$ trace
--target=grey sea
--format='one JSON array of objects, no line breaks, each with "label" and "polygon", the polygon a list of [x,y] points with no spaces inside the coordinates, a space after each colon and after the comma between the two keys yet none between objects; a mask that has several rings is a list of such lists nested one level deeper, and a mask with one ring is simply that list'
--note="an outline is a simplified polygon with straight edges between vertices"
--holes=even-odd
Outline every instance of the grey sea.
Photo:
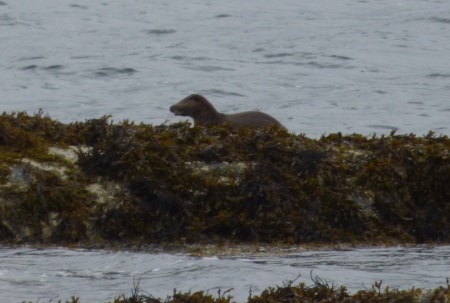
[{"label": "grey sea", "polygon": [[450,2],[445,0],[381,0],[377,1],[335,0],[222,1],[198,0],[191,1],[113,0],[104,1],[72,0],[1,0],[0,5],[0,103],[2,112],[23,111],[34,114],[41,108],[52,117],[63,122],[80,121],[111,114],[115,123],[124,119],[154,124],[171,123],[186,119],[175,118],[168,110],[169,106],[193,92],[204,94],[221,111],[227,113],[249,110],[260,110],[275,116],[291,131],[313,137],[336,132],[370,134],[386,134],[397,128],[399,133],[427,134],[430,130],[440,134],[450,134]]},{"label": "grey sea", "polygon": [[238,302],[246,302],[249,295],[258,295],[267,287],[281,286],[289,280],[294,280],[300,275],[294,284],[303,282],[307,285],[313,285],[311,276],[318,277],[330,285],[345,285],[350,293],[366,289],[372,289],[373,283],[382,281],[382,290],[386,286],[393,288],[408,289],[418,287],[430,289],[447,285],[446,278],[450,278],[450,246],[424,247],[402,247],[359,249],[328,251],[300,251],[279,256],[203,257],[199,258],[181,254],[157,254],[122,252],[113,252],[94,250],[41,249],[28,247],[12,248],[0,247],[0,302],[55,302],[68,300],[72,296],[78,296],[82,302],[106,302],[121,294],[131,296],[134,285],[138,285],[146,294],[164,299],[176,289],[183,292],[201,290],[215,296],[226,291]]},{"label": "grey sea", "polygon": [[[392,130],[421,136],[431,132],[450,135],[450,1],[444,0],[315,0],[239,1],[195,0],[191,1],[169,0],[104,0],[0,0],[0,110],[8,113],[26,111],[31,114],[40,110],[63,122],[81,121],[108,115],[117,123],[125,119],[152,124],[174,123],[186,119],[172,116],[168,107],[191,93],[202,93],[221,111],[227,113],[250,110],[264,111],[277,118],[292,132],[314,138],[331,133],[389,134]],[[346,251],[306,252],[277,257],[195,258],[184,255],[153,254],[80,250],[0,247],[0,303],[29,301],[50,302],[76,295],[86,302],[102,302],[122,293],[130,295],[134,279],[140,279],[142,289],[162,298],[172,293],[173,288],[183,291],[207,290],[211,293],[232,288],[231,294],[239,301],[245,301],[250,291],[256,296],[267,286],[274,286],[302,274],[299,281],[310,282],[310,271],[331,283],[347,285],[351,291],[369,288],[376,279],[392,287],[408,288],[413,286],[431,288],[444,285],[450,271],[449,246],[436,247],[359,249]]]}]

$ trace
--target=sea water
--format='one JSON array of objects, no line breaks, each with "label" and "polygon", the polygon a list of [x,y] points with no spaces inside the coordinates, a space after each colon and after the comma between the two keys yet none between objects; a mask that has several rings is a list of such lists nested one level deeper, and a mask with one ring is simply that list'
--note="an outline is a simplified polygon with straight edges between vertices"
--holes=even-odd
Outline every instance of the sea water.
[{"label": "sea water", "polygon": [[250,110],[264,111],[279,119],[290,131],[314,137],[334,132],[372,134],[385,134],[397,129],[399,133],[427,134],[430,130],[440,134],[450,134],[450,2],[445,0],[382,0],[378,1],[332,0],[305,1],[301,0],[260,1],[176,0],[114,0],[102,1],[80,0],[1,0],[0,8],[0,110],[8,112],[26,111],[34,114],[41,108],[53,118],[66,122],[78,121],[110,115],[116,123],[125,119],[153,124],[172,123],[188,119],[173,116],[167,108],[191,93],[202,93],[221,111],[227,113]]},{"label": "sea water", "polygon": [[313,285],[312,278],[318,277],[324,282],[334,286],[345,285],[350,293],[366,289],[372,289],[373,283],[382,281],[382,290],[386,285],[391,288],[408,289],[415,287],[430,289],[446,285],[446,278],[450,278],[450,246],[397,247],[324,251],[301,251],[278,256],[195,257],[181,254],[159,254],[89,250],[49,249],[39,249],[28,247],[13,248],[0,246],[0,302],[54,302],[68,300],[72,296],[79,296],[82,302],[105,302],[123,294],[130,297],[136,285],[145,294],[164,299],[175,290],[183,292],[201,290],[215,296],[226,291],[238,302],[245,302],[249,295],[258,295],[268,287],[282,286],[290,280],[294,280],[300,275],[293,285],[303,282],[307,285]]}]

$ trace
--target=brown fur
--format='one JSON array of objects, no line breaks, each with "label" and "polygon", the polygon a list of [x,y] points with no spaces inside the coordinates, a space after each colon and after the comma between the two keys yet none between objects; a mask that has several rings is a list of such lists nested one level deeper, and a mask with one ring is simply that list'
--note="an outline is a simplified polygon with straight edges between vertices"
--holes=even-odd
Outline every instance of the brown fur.
[{"label": "brown fur", "polygon": [[195,126],[206,126],[219,125],[229,123],[234,127],[260,128],[274,125],[284,129],[286,128],[274,118],[267,114],[255,111],[250,111],[233,114],[227,114],[219,113],[206,98],[198,94],[192,94],[182,100],[176,104],[170,107],[170,111],[176,115],[181,116],[188,116],[193,118]]}]

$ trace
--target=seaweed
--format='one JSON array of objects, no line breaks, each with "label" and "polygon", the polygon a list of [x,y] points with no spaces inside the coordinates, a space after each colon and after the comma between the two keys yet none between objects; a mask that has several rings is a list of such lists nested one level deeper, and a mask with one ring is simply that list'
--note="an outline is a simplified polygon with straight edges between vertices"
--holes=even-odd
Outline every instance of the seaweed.
[{"label": "seaweed", "polygon": [[[318,303],[330,302],[339,303],[356,303],[365,302],[388,303],[442,303],[447,302],[450,298],[450,287],[447,280],[447,286],[442,286],[428,290],[412,287],[406,290],[401,290],[388,287],[382,288],[383,281],[375,281],[370,289],[360,290],[353,294],[350,294],[345,286],[336,286],[319,277],[315,276],[310,272],[313,285],[307,285],[303,283],[294,284],[300,275],[295,279],[284,282],[282,286],[269,287],[257,295],[252,295],[252,289],[250,289],[247,303],[265,303],[276,302],[295,303],[299,302]],[[153,297],[150,292],[140,289],[139,281],[134,281],[131,296],[119,295],[111,303],[230,303],[234,302],[232,295],[233,288],[223,291],[219,289],[216,296],[204,291],[198,291],[194,292],[190,291],[183,293],[175,288],[172,295],[169,295],[164,299]],[[79,297],[72,296],[70,301],[64,301],[67,303],[81,303]]]},{"label": "seaweed", "polygon": [[[419,137],[413,134],[364,137],[358,134],[331,134],[316,140],[275,128],[257,129],[233,129],[228,125],[207,128],[193,127],[188,123],[155,126],[126,120],[115,124],[109,116],[67,124],[56,121],[40,112],[33,115],[22,113],[2,114],[0,121],[0,238],[12,241],[81,242],[187,243],[231,242],[302,243],[405,243],[450,242],[450,229],[447,223],[450,219],[450,139],[432,133]],[[77,150],[76,160],[63,156],[64,151]],[[57,147],[58,153],[50,152]]]}]

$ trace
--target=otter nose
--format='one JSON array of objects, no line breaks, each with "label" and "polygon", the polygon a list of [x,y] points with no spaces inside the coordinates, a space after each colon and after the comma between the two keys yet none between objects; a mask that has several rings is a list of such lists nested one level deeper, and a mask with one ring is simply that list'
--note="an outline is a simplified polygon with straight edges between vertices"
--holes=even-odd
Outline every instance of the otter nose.
[{"label": "otter nose", "polygon": [[169,111],[173,113],[174,111],[174,106],[170,106],[169,110],[171,110]]}]

